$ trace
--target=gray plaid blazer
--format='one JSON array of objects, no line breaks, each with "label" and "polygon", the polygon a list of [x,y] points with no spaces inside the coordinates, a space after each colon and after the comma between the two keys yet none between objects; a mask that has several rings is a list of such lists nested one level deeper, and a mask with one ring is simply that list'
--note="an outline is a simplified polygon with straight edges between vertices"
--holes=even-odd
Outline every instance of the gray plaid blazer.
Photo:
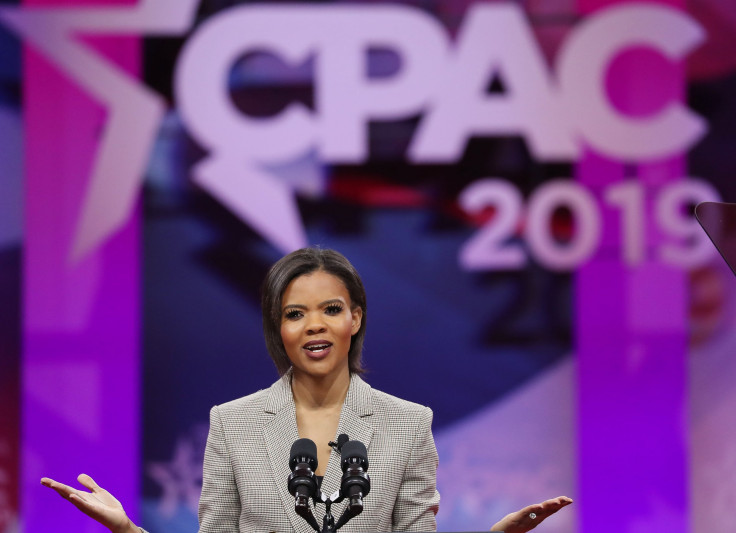
[{"label": "gray plaid blazer", "polygon": [[[287,374],[269,388],[213,408],[204,462],[202,494],[199,505],[200,533],[313,532],[310,526],[294,511],[294,497],[288,493],[289,455],[291,446],[298,438],[295,407],[290,384],[291,373]],[[341,413],[337,432],[364,443],[368,451],[371,490],[364,500],[364,512],[341,528],[340,532],[397,531],[436,531],[435,515],[439,506],[439,494],[436,489],[436,473],[438,458],[431,430],[432,413],[430,409],[375,390],[354,374]],[[332,451],[322,484],[323,493],[330,494],[339,489],[342,474],[339,453]],[[336,521],[345,509],[346,501],[333,506],[332,512]],[[312,511],[321,527],[325,506],[321,504]]]}]

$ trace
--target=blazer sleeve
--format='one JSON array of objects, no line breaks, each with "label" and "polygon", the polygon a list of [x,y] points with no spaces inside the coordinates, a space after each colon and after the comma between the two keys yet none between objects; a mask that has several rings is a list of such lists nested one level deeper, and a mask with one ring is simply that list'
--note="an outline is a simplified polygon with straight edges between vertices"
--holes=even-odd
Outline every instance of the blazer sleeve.
[{"label": "blazer sleeve", "polygon": [[410,457],[405,470],[393,511],[392,526],[393,531],[436,531],[436,513],[438,512],[440,496],[436,488],[436,476],[438,464],[438,456],[431,430],[432,414],[431,409],[425,407],[420,414]]},{"label": "blazer sleeve", "polygon": [[210,428],[206,444],[203,469],[203,485],[199,505],[199,513],[200,533],[230,533],[238,531],[238,523],[241,505],[239,495],[223,429],[223,425],[218,407],[211,408],[210,417]]}]

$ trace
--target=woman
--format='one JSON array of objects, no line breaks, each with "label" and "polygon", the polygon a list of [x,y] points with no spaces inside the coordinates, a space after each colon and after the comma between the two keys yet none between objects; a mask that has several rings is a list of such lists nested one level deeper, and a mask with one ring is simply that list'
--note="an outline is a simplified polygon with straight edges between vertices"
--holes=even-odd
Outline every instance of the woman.
[{"label": "woman", "polygon": [[[364,512],[345,525],[341,531],[436,531],[435,515],[440,502],[436,487],[437,454],[431,431],[432,410],[373,389],[362,380],[361,354],[366,325],[366,297],[359,274],[344,256],[332,250],[306,248],[287,255],[271,268],[264,283],[262,299],[263,327],[267,348],[282,377],[269,388],[212,409],[204,463],[203,486],[199,509],[200,531],[313,531],[294,511],[294,499],[287,490],[289,448],[297,438],[309,438],[318,444],[316,475],[322,478],[322,491],[329,495],[340,487],[339,453],[328,444],[342,433],[367,445],[372,483],[370,495],[365,498]],[[116,499],[84,474],[78,480],[92,492],[80,491],[46,478],[41,481],[115,533],[139,532]],[[493,526],[492,530],[519,533],[532,529],[548,516],[571,502],[570,498],[560,497],[512,513]],[[332,514],[339,518],[346,504],[333,505]],[[323,505],[313,510],[318,523],[322,523]]]}]

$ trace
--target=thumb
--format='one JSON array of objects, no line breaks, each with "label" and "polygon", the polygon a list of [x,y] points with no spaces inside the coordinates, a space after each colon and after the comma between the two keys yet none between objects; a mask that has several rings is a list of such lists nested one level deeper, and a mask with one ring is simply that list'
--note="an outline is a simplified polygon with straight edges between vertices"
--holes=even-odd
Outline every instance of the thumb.
[{"label": "thumb", "polygon": [[91,490],[93,493],[102,490],[96,482],[89,475],[85,474],[80,474],[77,479],[83,486]]}]

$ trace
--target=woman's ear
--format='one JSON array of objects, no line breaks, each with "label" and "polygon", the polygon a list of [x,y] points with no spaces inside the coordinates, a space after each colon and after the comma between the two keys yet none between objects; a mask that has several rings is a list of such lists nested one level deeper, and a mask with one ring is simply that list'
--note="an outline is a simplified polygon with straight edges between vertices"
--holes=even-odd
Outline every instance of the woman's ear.
[{"label": "woman's ear", "polygon": [[358,306],[351,310],[352,320],[351,335],[355,335],[359,330],[361,326],[362,322],[362,308]]}]

